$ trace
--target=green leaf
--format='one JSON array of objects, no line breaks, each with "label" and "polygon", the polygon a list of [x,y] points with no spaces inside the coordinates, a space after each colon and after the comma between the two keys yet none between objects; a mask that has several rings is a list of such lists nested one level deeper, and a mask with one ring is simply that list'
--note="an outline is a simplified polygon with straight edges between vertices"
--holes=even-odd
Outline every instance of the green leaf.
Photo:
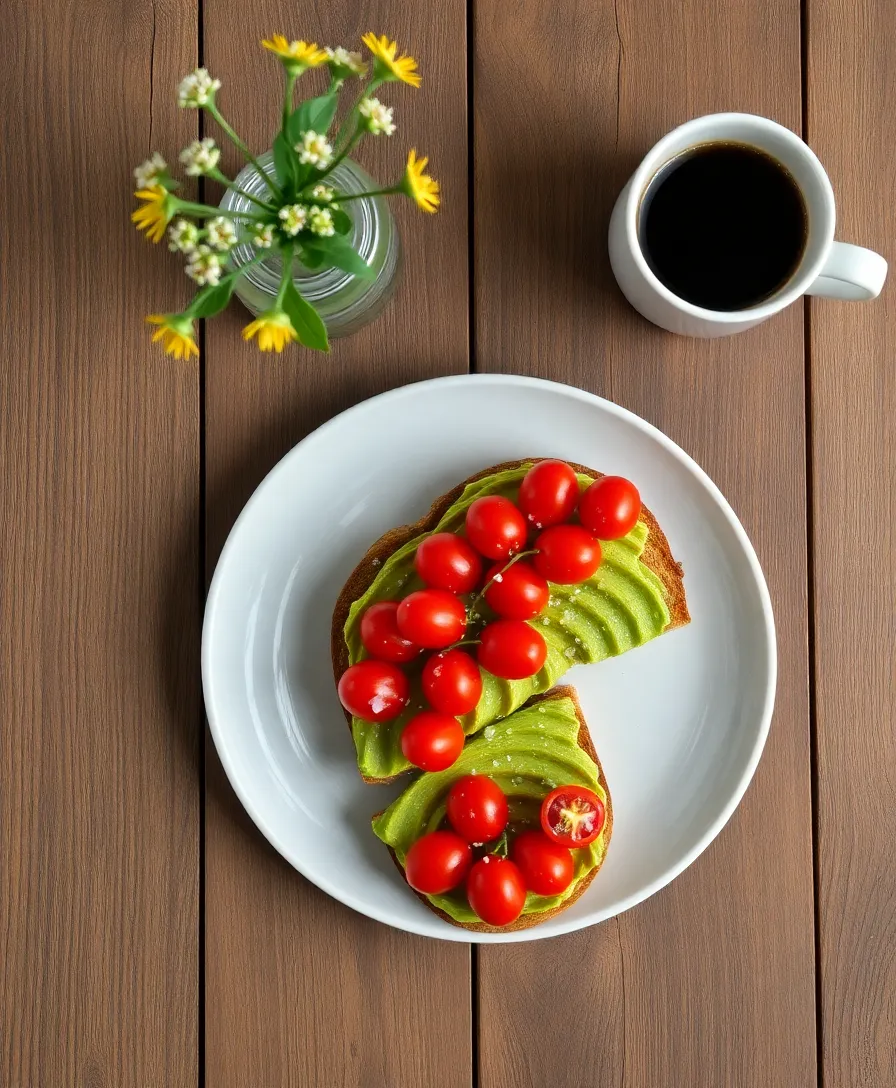
[{"label": "green leaf", "polygon": [[346,235],[352,230],[352,221],[348,214],[342,209],[332,210],[333,221],[336,232],[341,235]]},{"label": "green leaf", "polygon": [[287,198],[291,199],[296,189],[298,171],[300,166],[296,153],[285,137],[281,133],[276,136],[273,145],[273,153],[275,169],[278,180]]},{"label": "green leaf", "polygon": [[302,248],[301,255],[301,261],[304,266],[312,271],[322,267],[325,262],[325,256],[323,252],[315,251],[310,251],[306,248]]},{"label": "green leaf", "polygon": [[311,349],[328,352],[329,346],[325,325],[317,312],[298,292],[290,278],[283,302],[283,307],[299,337],[300,342]]},{"label": "green leaf", "polygon": [[292,145],[299,141],[304,132],[313,131],[322,135],[326,133],[334,118],[337,106],[337,96],[335,92],[329,92],[319,97],[305,101],[291,114],[287,124],[287,135]]},{"label": "green leaf", "polygon": [[338,235],[327,238],[303,240],[302,244],[304,253],[318,253],[323,255],[324,261],[344,271],[359,277],[369,279],[375,278],[376,273],[351,246],[346,239]]},{"label": "green leaf", "polygon": [[229,303],[238,277],[235,276],[224,280],[219,286],[209,286],[202,289],[195,297],[190,309],[193,317],[200,319],[212,317],[224,309]]}]

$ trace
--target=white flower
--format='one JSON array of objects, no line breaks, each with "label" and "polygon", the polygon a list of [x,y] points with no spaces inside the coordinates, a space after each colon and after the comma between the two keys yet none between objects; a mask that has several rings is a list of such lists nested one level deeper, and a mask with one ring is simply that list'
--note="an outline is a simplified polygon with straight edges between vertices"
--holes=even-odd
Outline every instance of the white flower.
[{"label": "white flower", "polygon": [[211,138],[207,137],[201,140],[195,140],[179,154],[180,162],[185,165],[185,173],[189,176],[198,176],[209,173],[216,169],[221,153],[220,149],[215,146],[215,141]]},{"label": "white flower", "polygon": [[210,285],[215,287],[219,284],[223,269],[220,256],[207,245],[201,244],[189,253],[189,260],[185,268],[186,274],[200,286]]},{"label": "white flower", "polygon": [[274,227],[269,224],[258,224],[254,226],[250,236],[252,243],[256,248],[268,249],[272,247],[274,240]]},{"label": "white flower", "polygon": [[173,252],[191,253],[198,243],[200,234],[197,225],[183,218],[176,218],[168,228],[169,242],[169,249]]},{"label": "white flower", "polygon": [[151,157],[133,171],[137,189],[146,189],[157,184],[159,179],[167,170],[167,163],[159,152],[154,152]]},{"label": "white flower", "polygon": [[359,111],[367,120],[367,128],[370,133],[375,135],[383,133],[390,137],[394,132],[396,127],[392,121],[393,108],[384,106],[377,98],[363,98],[359,106]]},{"label": "white flower", "polygon": [[221,81],[210,77],[207,69],[197,67],[193,72],[184,77],[178,88],[178,103],[181,108],[199,108],[208,105],[214,94],[221,87]]},{"label": "white flower", "polygon": [[300,204],[294,204],[282,207],[278,213],[279,217],[283,224],[282,228],[287,235],[294,236],[305,226],[308,218],[308,208]]},{"label": "white flower", "polygon": [[327,237],[332,236],[335,232],[331,210],[326,208],[316,207],[311,210],[310,224],[310,228],[316,235]]},{"label": "white flower", "polygon": [[300,162],[320,168],[328,166],[332,160],[332,147],[324,135],[317,134],[312,129],[303,134],[301,142],[295,145],[295,149],[299,154]]},{"label": "white flower", "polygon": [[335,191],[331,188],[323,184],[317,184],[312,190],[312,196],[314,200],[323,203],[328,203],[332,201],[335,195]]},{"label": "white flower", "polygon": [[231,220],[222,216],[218,216],[205,223],[209,243],[216,251],[225,252],[237,244],[238,236],[236,227]]},{"label": "white flower", "polygon": [[360,53],[349,51],[342,47],[338,47],[334,49],[329,48],[325,50],[329,62],[335,66],[347,69],[354,74],[360,77],[366,73],[366,65],[363,61]]}]

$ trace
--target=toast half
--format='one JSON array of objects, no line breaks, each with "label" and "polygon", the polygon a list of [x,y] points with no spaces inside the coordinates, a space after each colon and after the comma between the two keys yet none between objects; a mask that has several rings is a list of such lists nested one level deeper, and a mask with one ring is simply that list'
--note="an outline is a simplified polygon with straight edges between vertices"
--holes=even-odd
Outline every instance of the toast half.
[{"label": "toast half", "polygon": [[[553,700],[568,699],[573,703],[579,726],[577,744],[591,759],[597,767],[599,783],[606,796],[606,806],[604,830],[604,853],[598,864],[580,880],[571,896],[561,904],[536,914],[521,915],[514,923],[501,927],[492,926],[482,922],[471,923],[458,921],[432,903],[427,896],[408,887],[426,906],[446,922],[469,931],[483,933],[502,933],[520,931],[540,924],[565,910],[579,899],[602,867],[609,845],[613,827],[613,810],[611,796],[603,769],[594,747],[576,691],[571,685],[560,685],[545,693],[534,696],[520,709]],[[392,847],[386,847],[403,878],[404,870]],[[382,813],[375,813],[372,819],[378,818]]]}]

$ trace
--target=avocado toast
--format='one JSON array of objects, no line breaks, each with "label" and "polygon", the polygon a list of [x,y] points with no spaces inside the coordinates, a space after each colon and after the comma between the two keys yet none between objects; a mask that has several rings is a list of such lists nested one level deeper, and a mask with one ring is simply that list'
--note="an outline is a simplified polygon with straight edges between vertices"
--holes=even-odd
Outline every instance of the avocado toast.
[{"label": "avocado toast", "polygon": [[[504,680],[482,670],[483,694],[474,710],[460,718],[465,732],[470,736],[507,717],[533,697],[550,689],[571,666],[580,663],[592,663],[627,651],[689,621],[681,571],[654,516],[643,507],[637,524],[626,537],[603,544],[603,562],[595,575],[579,585],[551,585],[551,600],[543,614],[531,621],[547,643],[547,659],[537,674],[523,680]],[[423,520],[390,531],[373,544],[345,584],[334,609],[331,639],[333,666],[337,682],[347,668],[365,657],[359,634],[360,617],[370,605],[379,601],[401,599],[422,585],[414,570],[414,556],[421,539],[436,531],[460,532],[467,510],[476,499],[489,494],[516,498],[521,480],[537,459],[501,463],[474,475],[437,500]],[[411,701],[402,715],[382,724],[348,716],[361,776],[368,782],[388,781],[413,768],[401,751],[400,736],[409,719],[424,706],[417,676],[411,668]],[[603,475],[580,465],[572,465],[583,488]],[[477,605],[488,618],[486,605]]]},{"label": "avocado toast", "polygon": [[371,819],[374,832],[386,845],[403,876],[405,858],[411,843],[445,823],[445,798],[452,785],[467,774],[484,774],[496,781],[508,798],[510,810],[509,836],[529,827],[538,827],[540,802],[560,783],[577,783],[595,792],[605,804],[605,820],[599,837],[590,845],[576,851],[574,880],[562,894],[551,896],[527,895],[522,914],[510,925],[493,926],[480,921],[466,900],[463,887],[439,896],[414,893],[445,921],[475,932],[510,932],[537,925],[570,906],[585,891],[603,863],[612,832],[613,814],[609,790],[573,687],[563,686],[532,698],[526,706],[468,741],[460,758],[448,770],[419,776],[388,808]]}]

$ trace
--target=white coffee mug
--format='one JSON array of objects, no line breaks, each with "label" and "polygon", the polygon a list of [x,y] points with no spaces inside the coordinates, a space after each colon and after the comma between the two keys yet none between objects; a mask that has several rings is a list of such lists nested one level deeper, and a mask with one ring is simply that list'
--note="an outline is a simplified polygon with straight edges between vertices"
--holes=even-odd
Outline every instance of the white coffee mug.
[{"label": "white coffee mug", "polygon": [[[612,270],[625,297],[644,317],[669,331],[699,337],[716,337],[748,329],[777,313],[804,294],[851,300],[871,300],[879,294],[886,278],[887,261],[872,250],[834,240],[835,204],[831,182],[816,155],[794,132],[768,119],[751,114],[721,113],[697,118],[671,131],[650,150],[618,197],[609,226],[609,253]],[[679,298],[659,280],[649,266],[639,242],[639,216],[644,195],[655,174],[680,153],[699,145],[717,141],[744,143],[764,151],[787,168],[803,194],[808,216],[807,238],[801,261],[789,280],[769,298],[749,308],[731,312],[706,309]]]}]

